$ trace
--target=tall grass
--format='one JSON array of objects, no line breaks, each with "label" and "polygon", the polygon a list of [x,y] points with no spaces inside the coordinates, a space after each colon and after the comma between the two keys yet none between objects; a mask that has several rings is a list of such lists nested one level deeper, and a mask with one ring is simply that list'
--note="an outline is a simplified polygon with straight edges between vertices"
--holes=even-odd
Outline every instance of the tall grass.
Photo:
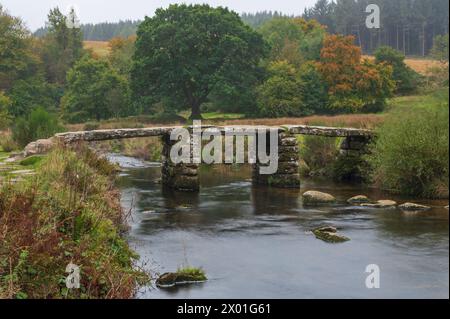
[{"label": "tall grass", "polygon": [[449,190],[449,115],[448,90],[446,94],[440,91],[413,108],[402,107],[390,115],[385,122],[378,130],[378,138],[373,146],[368,160],[373,169],[372,178],[377,186],[401,194],[434,198],[448,198]]},{"label": "tall grass", "polygon": [[[113,186],[115,168],[105,160],[99,159],[86,148],[80,147],[74,150],[60,147],[50,153],[37,170],[37,176],[21,184],[4,186],[0,190],[0,267],[0,298],[130,298],[134,296],[138,284],[146,279],[145,274],[135,268],[135,263],[137,256],[128,246],[126,241],[121,235],[125,228],[125,216],[120,205],[119,194]],[[70,262],[81,267],[81,289],[67,290],[65,283],[66,267]]]}]

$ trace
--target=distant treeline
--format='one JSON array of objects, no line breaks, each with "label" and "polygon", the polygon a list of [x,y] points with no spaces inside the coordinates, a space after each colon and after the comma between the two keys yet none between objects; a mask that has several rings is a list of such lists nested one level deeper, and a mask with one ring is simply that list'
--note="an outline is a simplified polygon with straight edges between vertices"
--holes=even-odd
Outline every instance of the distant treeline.
[{"label": "distant treeline", "polygon": [[243,13],[241,16],[241,20],[242,18],[243,22],[252,27],[256,29],[263,25],[266,22],[274,18],[288,17],[292,17],[294,16],[289,16],[277,11],[261,11],[263,12],[251,13]]},{"label": "distant treeline", "polygon": [[[364,53],[373,53],[378,47],[386,45],[401,51],[406,55],[427,55],[433,44],[433,40],[436,35],[448,34],[449,12],[448,0],[339,0],[335,1],[323,0],[318,0],[314,7],[305,9],[302,17],[308,20],[313,19],[328,27],[328,33],[337,33],[355,36],[356,44],[362,47]],[[127,37],[136,33],[137,28],[141,21],[121,21],[117,23],[84,24],[81,28],[84,40],[107,41],[115,37]],[[240,16],[245,23],[256,29],[273,18],[292,17],[277,11],[264,11],[255,13],[244,13]],[[381,29],[368,29],[365,23],[367,15],[366,8],[370,4],[377,4],[381,10]],[[40,28],[34,35],[42,36],[47,33],[47,28]]]},{"label": "distant treeline", "polygon": [[[380,46],[387,45],[401,51],[406,55],[427,55],[433,44],[433,40],[436,35],[448,34],[449,14],[449,5],[448,0],[340,0],[334,1],[318,0],[314,7],[305,10],[303,17],[307,19],[314,19],[328,27],[328,32],[355,36],[357,44],[361,46],[366,53],[371,53]],[[369,4],[376,4],[380,7],[381,15],[381,29],[368,29],[365,23],[367,15],[366,9]]]},{"label": "distant treeline", "polygon": [[[116,37],[121,37],[126,38],[130,36],[135,35],[139,24],[142,22],[140,21],[127,20],[114,23],[107,22],[95,24],[81,24],[81,30],[83,34],[83,40],[88,41],[108,41]],[[38,29],[35,33],[35,36],[41,37],[47,34],[49,28],[46,27]]]}]

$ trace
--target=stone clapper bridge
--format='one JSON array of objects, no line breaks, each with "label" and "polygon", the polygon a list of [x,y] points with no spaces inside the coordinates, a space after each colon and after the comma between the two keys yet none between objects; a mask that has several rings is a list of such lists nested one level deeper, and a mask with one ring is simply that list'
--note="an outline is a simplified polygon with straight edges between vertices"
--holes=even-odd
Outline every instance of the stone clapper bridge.
[{"label": "stone clapper bridge", "polygon": [[[299,163],[299,148],[298,141],[295,135],[308,135],[330,137],[344,137],[340,147],[340,156],[348,156],[352,154],[363,155],[366,151],[366,146],[375,135],[373,131],[362,129],[313,126],[301,125],[267,126],[206,126],[202,125],[200,130],[215,129],[223,135],[231,130],[262,129],[278,131],[278,171],[271,175],[260,175],[259,163],[253,164],[253,181],[257,184],[283,188],[299,188],[300,184]],[[25,148],[25,156],[41,153],[49,149],[49,144],[54,144],[55,140],[65,144],[135,138],[152,137],[161,137],[163,144],[162,182],[165,187],[183,191],[198,191],[200,187],[198,171],[199,164],[184,163],[176,164],[170,160],[170,149],[177,142],[170,139],[171,132],[176,129],[187,128],[192,133],[193,127],[171,126],[173,127],[156,127],[132,129],[113,129],[60,133],[55,135],[50,143],[46,140],[42,140],[31,143]]]}]

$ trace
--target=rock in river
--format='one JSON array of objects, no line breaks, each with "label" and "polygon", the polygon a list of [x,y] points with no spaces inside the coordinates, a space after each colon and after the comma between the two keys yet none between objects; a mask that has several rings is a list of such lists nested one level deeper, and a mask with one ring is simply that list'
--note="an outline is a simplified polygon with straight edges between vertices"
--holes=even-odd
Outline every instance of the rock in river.
[{"label": "rock in river", "polygon": [[311,205],[328,204],[333,203],[337,200],[333,196],[329,194],[316,191],[308,191],[303,194],[303,201],[304,205]]},{"label": "rock in river", "polygon": [[156,282],[157,287],[164,288],[168,288],[173,287],[178,285],[182,285],[200,283],[207,281],[207,279],[203,272],[193,272],[189,273],[185,272],[177,272],[175,273],[165,273],[158,278]]},{"label": "rock in river", "polygon": [[396,207],[397,203],[395,201],[389,200],[380,200],[375,203],[364,203],[359,206],[365,207],[380,208],[392,208]]},{"label": "rock in river", "polygon": [[312,231],[316,238],[324,241],[330,243],[340,243],[345,242],[350,240],[349,238],[339,234],[338,233],[336,228],[332,226],[324,226],[315,229]]},{"label": "rock in river", "polygon": [[399,206],[400,209],[404,211],[425,211],[431,209],[431,208],[427,206],[414,203],[408,203],[410,202],[406,203],[405,203]]},{"label": "rock in river", "polygon": [[367,196],[363,195],[357,195],[359,196],[355,196],[347,200],[348,203],[351,204],[357,204],[370,203],[370,199]]}]

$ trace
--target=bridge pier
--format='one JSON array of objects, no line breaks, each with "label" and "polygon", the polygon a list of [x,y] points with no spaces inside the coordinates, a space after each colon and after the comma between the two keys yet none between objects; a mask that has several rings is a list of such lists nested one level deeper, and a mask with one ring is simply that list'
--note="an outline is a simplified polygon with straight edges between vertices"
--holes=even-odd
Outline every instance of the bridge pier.
[{"label": "bridge pier", "polygon": [[[260,174],[260,167],[265,165],[258,162],[253,168],[253,180],[255,184],[263,185],[281,188],[299,188],[300,184],[299,163],[299,153],[298,140],[294,135],[284,132],[280,132],[278,138],[279,147],[278,152],[279,157],[278,170],[275,174],[267,175]],[[268,137],[266,140],[269,141]]]},{"label": "bridge pier", "polygon": [[341,155],[362,155],[367,153],[368,152],[367,148],[372,138],[371,136],[349,136],[344,139],[342,143],[341,142],[340,151]]},{"label": "bridge pier", "polygon": [[[162,182],[163,186],[171,189],[183,191],[194,192],[199,191],[200,187],[198,172],[199,164],[188,164],[182,163],[176,164],[171,161],[170,152],[172,146],[179,141],[171,141],[169,133],[162,136],[163,145],[162,160]],[[191,160],[193,156],[192,147],[191,148]]]}]

